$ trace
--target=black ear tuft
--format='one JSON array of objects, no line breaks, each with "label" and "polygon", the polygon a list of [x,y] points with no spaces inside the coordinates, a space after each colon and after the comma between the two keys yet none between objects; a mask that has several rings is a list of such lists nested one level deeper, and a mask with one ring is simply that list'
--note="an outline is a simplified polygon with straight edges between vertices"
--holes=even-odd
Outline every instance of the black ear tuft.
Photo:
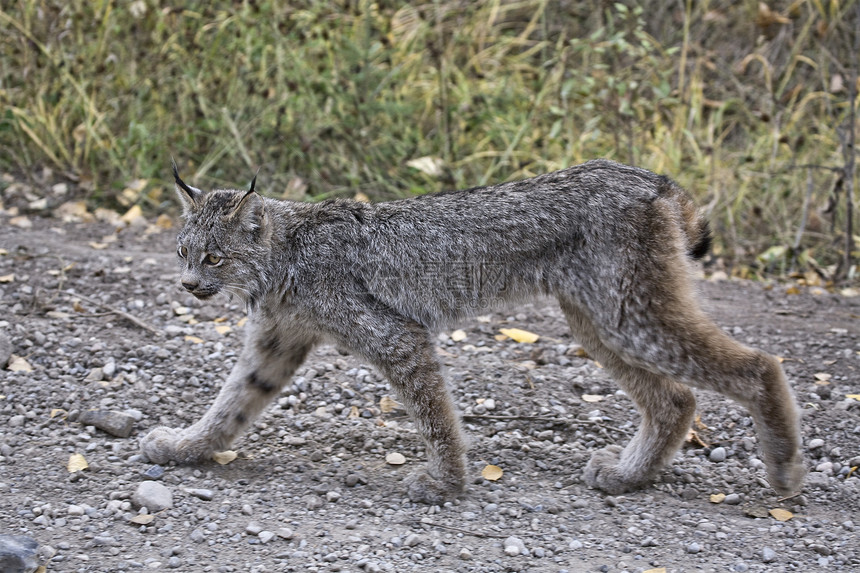
[{"label": "black ear tuft", "polygon": [[175,160],[171,157],[172,165],[172,171],[176,186],[176,190],[179,197],[183,204],[184,210],[186,214],[194,210],[197,206],[199,200],[204,193],[200,190],[188,185],[180,178]]},{"label": "black ear tuft", "polygon": [[255,185],[257,176],[259,173],[260,168],[259,166],[257,170],[255,173],[254,177],[253,177],[249,187],[249,193],[251,193],[255,191]]}]

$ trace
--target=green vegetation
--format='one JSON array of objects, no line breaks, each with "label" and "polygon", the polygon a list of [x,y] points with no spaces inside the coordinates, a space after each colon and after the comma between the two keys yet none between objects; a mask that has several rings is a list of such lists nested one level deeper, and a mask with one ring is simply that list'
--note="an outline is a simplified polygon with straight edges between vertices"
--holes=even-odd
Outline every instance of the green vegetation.
[{"label": "green vegetation", "polygon": [[151,209],[164,208],[171,156],[175,156],[186,179],[199,186],[243,186],[260,166],[259,188],[272,195],[317,198],[361,192],[378,200],[530,176],[598,157],[608,157],[667,173],[696,194],[717,230],[719,253],[729,263],[756,259],[765,270],[782,271],[804,264],[828,274],[849,274],[842,261],[852,233],[846,223],[846,193],[855,187],[843,176],[856,79],[860,1],[803,0],[766,7],[758,2],[629,0],[624,2],[539,0],[411,3],[248,0],[188,3],[184,9],[158,0],[14,0],[0,9],[0,169],[25,177],[43,166],[76,183],[92,203],[138,202]]}]

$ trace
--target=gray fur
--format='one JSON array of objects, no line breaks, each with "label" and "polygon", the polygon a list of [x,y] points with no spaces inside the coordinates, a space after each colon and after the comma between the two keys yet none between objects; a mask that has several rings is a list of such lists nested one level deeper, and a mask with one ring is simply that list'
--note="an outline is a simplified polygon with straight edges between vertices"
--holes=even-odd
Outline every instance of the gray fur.
[{"label": "gray fur", "polygon": [[587,484],[618,494],[650,483],[683,442],[696,406],[688,385],[718,391],[746,405],[757,424],[772,486],[781,493],[796,492],[803,480],[798,418],[793,398],[776,358],[734,342],[701,311],[693,295],[690,259],[707,250],[708,232],[687,193],[666,177],[600,159],[527,180],[376,204],[337,199],[313,204],[268,199],[250,191],[220,190],[205,192],[189,187],[175,174],[187,221],[178,238],[182,283],[193,295],[203,298],[230,291],[247,303],[250,320],[245,348],[215,402],[202,419],[187,429],[156,428],[140,442],[143,452],[154,462],[201,460],[228,446],[277,394],[314,345],[328,340],[367,358],[385,374],[407,408],[427,446],[428,468],[412,478],[408,491],[413,500],[435,503],[457,494],[464,487],[464,444],[456,413],[435,359],[433,332],[492,306],[548,295],[557,297],[575,336],[591,355],[603,363],[644,415],[639,430],[627,448],[612,447],[596,452],[584,471]]}]

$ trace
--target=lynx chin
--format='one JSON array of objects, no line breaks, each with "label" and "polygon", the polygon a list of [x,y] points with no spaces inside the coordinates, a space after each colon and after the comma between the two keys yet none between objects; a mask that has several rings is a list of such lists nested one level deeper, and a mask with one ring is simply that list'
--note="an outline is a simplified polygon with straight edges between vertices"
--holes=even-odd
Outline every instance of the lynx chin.
[{"label": "lynx chin", "polygon": [[310,204],[265,198],[251,189],[201,191],[182,182],[174,166],[175,187],[183,205],[185,224],[176,241],[183,288],[201,300],[226,291],[245,301],[249,316],[245,347],[212,406],[199,421],[184,429],[157,427],[141,440],[141,451],[154,463],[192,463],[227,448],[278,394],[315,344],[333,342],[370,361],[388,378],[426,444],[427,466],[407,480],[410,499],[435,504],[456,496],[465,487],[465,449],[458,417],[436,359],[434,332],[482,309],[548,295],[557,299],[576,340],[604,367],[635,403],[642,417],[637,433],[625,447],[613,445],[594,453],[584,469],[585,483],[615,495],[648,485],[679,449],[694,417],[695,401],[690,386],[719,392],[743,405],[754,419],[771,486],[782,495],[798,492],[804,477],[797,408],[777,358],[734,341],[703,313],[695,298],[691,276],[692,262],[706,253],[710,239],[707,223],[700,218],[689,195],[666,176],[600,159],[526,180],[374,204],[339,199]]}]

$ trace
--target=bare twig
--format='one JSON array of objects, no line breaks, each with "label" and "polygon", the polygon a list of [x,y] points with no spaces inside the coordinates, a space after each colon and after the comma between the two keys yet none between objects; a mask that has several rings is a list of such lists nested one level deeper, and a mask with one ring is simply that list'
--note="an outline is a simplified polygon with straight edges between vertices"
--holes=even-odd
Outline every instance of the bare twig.
[{"label": "bare twig", "polygon": [[525,420],[532,421],[549,422],[557,424],[570,425],[588,424],[615,431],[629,436],[631,434],[625,430],[614,426],[610,426],[598,421],[574,419],[570,420],[553,417],[532,416],[526,415],[463,415],[462,419],[483,420]]},{"label": "bare twig", "polygon": [[101,302],[97,300],[75,292],[63,291],[63,294],[73,298],[77,297],[91,304],[98,306],[131,322],[137,326],[157,336],[161,335],[160,331],[151,326],[132,315],[126,312]]},{"label": "bare twig", "polygon": [[510,535],[486,533],[473,530],[469,530],[447,525],[435,523],[429,523],[418,520],[416,520],[411,523],[423,526],[440,528],[480,538],[489,538],[506,539]]}]

